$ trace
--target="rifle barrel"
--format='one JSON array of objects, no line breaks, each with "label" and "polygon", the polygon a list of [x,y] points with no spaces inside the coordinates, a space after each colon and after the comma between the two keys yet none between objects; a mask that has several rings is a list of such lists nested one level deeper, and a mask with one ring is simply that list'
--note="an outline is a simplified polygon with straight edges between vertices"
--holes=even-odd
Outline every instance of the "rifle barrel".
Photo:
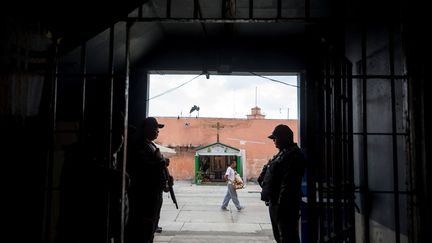
[{"label": "rifle barrel", "polygon": [[[178,209],[178,205],[177,202],[173,188],[173,187],[172,183],[168,183],[169,187],[169,190],[171,198],[176,207],[176,209]],[[170,177],[170,175],[169,171],[167,167],[165,167],[165,171],[168,181]]]},{"label": "rifle barrel", "polygon": [[176,207],[177,210],[178,208],[178,206],[177,201],[175,196],[174,191],[172,187],[170,187],[170,195],[172,200]]}]

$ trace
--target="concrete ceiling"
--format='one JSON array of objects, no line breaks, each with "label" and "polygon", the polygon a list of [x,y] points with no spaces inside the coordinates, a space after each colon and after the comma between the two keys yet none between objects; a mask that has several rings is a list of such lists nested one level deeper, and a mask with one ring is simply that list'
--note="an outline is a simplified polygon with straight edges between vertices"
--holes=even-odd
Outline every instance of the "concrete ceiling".
[{"label": "concrete ceiling", "polygon": [[[193,17],[193,0],[172,1],[171,20],[167,21],[163,19],[160,21],[152,20],[134,23],[131,29],[131,43],[132,63],[143,59],[155,46],[162,44],[161,40],[168,42],[176,42],[180,39],[191,40],[196,43],[222,42],[229,43],[233,40],[240,42],[254,42],[274,40],[279,41],[303,35],[308,24],[302,21],[268,22],[270,23],[248,21],[249,13],[249,0],[237,0],[233,19],[243,19],[242,23],[216,23],[222,16],[222,0],[199,0],[202,18],[211,20],[203,23],[189,20]],[[87,42],[89,72],[106,70],[106,64],[109,42],[109,33],[105,28]],[[254,0],[254,18],[271,20],[277,16],[277,0]],[[141,10],[143,18],[166,18],[166,1],[151,0],[144,3]],[[304,17],[304,0],[296,0],[292,1],[282,0],[282,17]],[[116,24],[114,51],[119,58],[124,54],[125,33],[124,22]],[[136,8],[128,13],[130,18],[138,17],[140,10]],[[79,60],[79,51],[75,51],[69,59]],[[119,67],[123,66],[123,57],[114,63]],[[91,20],[86,25],[91,25]]]},{"label": "concrete ceiling", "polygon": [[34,1],[16,0],[7,3],[7,6],[1,6],[0,11],[1,17],[10,18],[20,22],[24,25],[38,25],[50,31],[56,38],[62,38],[64,50],[70,50],[85,41],[103,31],[111,25],[124,18],[141,4],[148,2],[148,0],[109,1],[99,2],[101,1],[87,1],[83,0],[67,1]]},{"label": "concrete ceiling", "polygon": [[[263,23],[267,20],[270,22],[277,17],[277,0],[254,0],[253,14],[253,18],[262,20],[257,22],[247,20],[249,17],[249,0],[236,0],[235,9],[230,17],[236,23],[217,23],[218,19],[222,18],[222,0],[199,0],[200,10],[199,18],[205,19],[204,23],[192,23],[187,20],[194,17],[193,0],[184,0],[182,1],[172,1],[170,16],[174,20],[167,22],[161,21],[159,25],[167,37],[186,37],[190,38],[197,37],[209,37],[213,38],[228,34],[232,37],[284,37],[295,34],[300,34],[304,32],[306,24],[304,21],[281,21],[277,23]],[[305,14],[304,0],[282,0],[281,18],[303,18]],[[150,18],[166,18],[167,14],[167,6],[166,1],[157,1],[153,0],[143,5],[142,12],[142,16]],[[130,17],[137,17],[139,13],[138,8],[129,14]],[[327,14],[327,10],[323,7],[320,14]],[[229,33],[227,33],[227,25],[229,25]]]}]

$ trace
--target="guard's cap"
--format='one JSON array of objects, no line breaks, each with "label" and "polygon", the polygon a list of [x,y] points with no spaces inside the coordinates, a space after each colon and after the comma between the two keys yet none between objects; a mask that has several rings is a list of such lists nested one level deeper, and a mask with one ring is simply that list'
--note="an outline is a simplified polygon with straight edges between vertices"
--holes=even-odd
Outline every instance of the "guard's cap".
[{"label": "guard's cap", "polygon": [[286,138],[293,139],[293,133],[291,129],[286,125],[282,124],[278,124],[274,129],[272,133],[268,138],[272,139],[279,138]]},{"label": "guard's cap", "polygon": [[143,127],[151,127],[156,128],[154,127],[163,128],[164,126],[164,124],[161,124],[157,122],[156,118],[152,117],[148,117],[144,119],[143,124],[142,122]]}]

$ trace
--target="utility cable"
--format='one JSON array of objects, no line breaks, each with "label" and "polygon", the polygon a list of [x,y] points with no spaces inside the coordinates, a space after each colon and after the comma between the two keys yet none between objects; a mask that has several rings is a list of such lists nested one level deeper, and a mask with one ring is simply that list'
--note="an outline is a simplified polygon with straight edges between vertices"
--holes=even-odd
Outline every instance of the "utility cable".
[{"label": "utility cable", "polygon": [[202,75],[202,73],[189,80],[183,83],[178,86],[167,90],[163,92],[148,99],[146,100],[148,101],[152,99],[157,98],[164,95],[177,89],[189,83],[197,78]]},{"label": "utility cable", "polygon": [[283,84],[289,86],[298,88],[298,86],[296,85],[291,84],[283,82],[284,81],[281,81],[274,79],[264,76],[257,74],[253,72],[249,72],[252,74],[259,77],[270,80],[271,81]]}]

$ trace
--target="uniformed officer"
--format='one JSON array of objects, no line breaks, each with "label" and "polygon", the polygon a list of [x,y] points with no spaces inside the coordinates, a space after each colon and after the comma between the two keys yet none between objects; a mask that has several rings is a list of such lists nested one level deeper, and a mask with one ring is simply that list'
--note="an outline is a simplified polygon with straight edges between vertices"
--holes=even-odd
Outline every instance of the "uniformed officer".
[{"label": "uniformed officer", "polygon": [[131,243],[144,243],[153,242],[154,234],[157,228],[160,215],[160,211],[162,204],[162,193],[166,187],[167,177],[165,167],[169,165],[169,160],[164,158],[159,149],[153,142],[158,136],[159,132],[159,128],[164,128],[163,124],[158,123],[154,117],[148,117],[143,122],[141,135],[138,141],[130,150],[128,158],[127,167],[131,184],[128,192],[129,198],[129,221],[126,230],[126,242]]},{"label": "uniformed officer", "polygon": [[300,243],[298,230],[299,214],[302,194],[301,187],[301,183],[306,164],[304,155],[297,145],[293,140],[293,132],[288,126],[281,124],[276,126],[269,138],[273,140],[279,151],[264,167],[262,172],[258,180],[262,188],[261,196],[261,200],[265,201],[268,206],[275,240],[279,243]]}]

